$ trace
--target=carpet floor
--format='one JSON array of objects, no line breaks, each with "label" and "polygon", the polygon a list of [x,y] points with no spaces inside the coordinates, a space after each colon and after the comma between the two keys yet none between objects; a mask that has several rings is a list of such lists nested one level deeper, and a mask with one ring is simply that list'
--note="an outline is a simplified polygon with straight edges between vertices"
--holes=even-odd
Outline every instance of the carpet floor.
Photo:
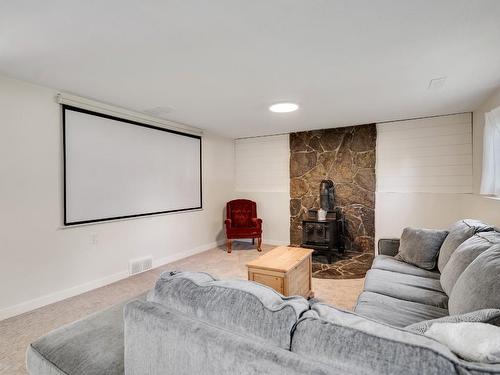
[{"label": "carpet floor", "polygon": [[[166,270],[177,270],[202,271],[210,273],[219,278],[232,278],[247,279],[247,273],[245,264],[275,247],[264,245],[262,253],[257,252],[251,244],[240,242],[234,242],[232,254],[227,254],[224,247],[218,247],[201,253],[122,280],[106,286],[26,313],[15,317],[0,321],[0,375],[23,375],[27,374],[25,367],[25,352],[28,344],[43,335],[56,328],[135,296],[152,288],[159,275]],[[349,279],[341,280],[316,278],[312,280],[316,299],[328,303],[347,309],[352,309],[363,286],[364,279]]]}]

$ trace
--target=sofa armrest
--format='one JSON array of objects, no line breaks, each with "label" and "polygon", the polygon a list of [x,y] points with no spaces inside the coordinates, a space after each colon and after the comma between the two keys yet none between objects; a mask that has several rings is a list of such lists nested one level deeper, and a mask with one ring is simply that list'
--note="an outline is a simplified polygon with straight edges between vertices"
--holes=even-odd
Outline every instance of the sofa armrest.
[{"label": "sofa armrest", "polygon": [[378,244],[378,254],[381,255],[395,256],[398,253],[400,244],[400,239],[392,238],[394,239],[379,239]]}]

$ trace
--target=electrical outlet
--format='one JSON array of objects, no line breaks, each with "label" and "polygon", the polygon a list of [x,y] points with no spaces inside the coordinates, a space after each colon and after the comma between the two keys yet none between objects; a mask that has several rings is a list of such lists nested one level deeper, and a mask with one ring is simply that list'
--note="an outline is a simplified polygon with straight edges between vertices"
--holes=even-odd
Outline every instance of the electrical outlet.
[{"label": "electrical outlet", "polygon": [[91,244],[93,245],[97,245],[98,243],[98,235],[96,234],[92,234],[91,237]]}]

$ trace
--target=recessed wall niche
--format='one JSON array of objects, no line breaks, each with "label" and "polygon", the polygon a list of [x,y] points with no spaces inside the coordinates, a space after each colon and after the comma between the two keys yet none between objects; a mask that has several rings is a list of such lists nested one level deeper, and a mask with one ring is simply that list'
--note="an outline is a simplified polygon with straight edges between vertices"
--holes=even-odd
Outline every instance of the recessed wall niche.
[{"label": "recessed wall niche", "polygon": [[341,211],[345,218],[345,245],[348,253],[362,253],[367,255],[359,257],[354,254],[356,259],[361,259],[369,269],[374,253],[375,219],[374,211],[375,207],[375,191],[376,185],[375,172],[376,124],[369,124],[356,126],[291,133],[290,139],[290,240],[292,245],[300,245],[302,240],[302,220],[306,218],[308,209],[319,209],[319,188],[321,180],[330,179],[335,183],[335,209]]}]

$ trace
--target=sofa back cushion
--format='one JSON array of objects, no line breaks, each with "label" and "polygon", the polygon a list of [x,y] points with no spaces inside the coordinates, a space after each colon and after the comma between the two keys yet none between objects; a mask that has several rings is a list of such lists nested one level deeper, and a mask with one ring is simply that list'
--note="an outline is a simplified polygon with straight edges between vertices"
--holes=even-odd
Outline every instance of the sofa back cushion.
[{"label": "sofa back cushion", "polygon": [[398,374],[421,374],[425,363],[425,373],[431,374],[468,373],[469,368],[478,368],[479,365],[462,361],[445,346],[422,335],[410,332],[364,318],[352,312],[344,311],[317,302],[298,322],[293,334],[291,351],[312,358],[320,363],[331,364],[341,362],[350,367],[345,373]]},{"label": "sofa back cushion", "polygon": [[[153,302],[134,301],[127,304],[124,310],[124,340],[122,336],[121,361],[125,363],[125,375],[269,375],[273,374],[300,375],[308,374],[321,375],[344,374],[348,373],[341,364],[327,366],[265,342],[231,331],[172,310],[167,307]],[[123,365],[120,369],[108,368],[99,372],[91,373],[82,373],[74,370],[63,373],[56,370],[52,372],[44,371],[34,371],[29,374],[60,375],[74,374],[89,375],[124,375]],[[94,358],[87,358],[87,362],[91,362]],[[125,342],[125,351],[122,349]],[[106,352],[105,347],[101,351]]]},{"label": "sofa back cushion", "polygon": [[309,309],[309,303],[302,297],[284,297],[272,289],[257,283],[243,280],[217,280],[206,273],[184,272],[179,273],[171,272],[166,272],[161,275],[154,288],[147,297],[149,301],[161,304],[172,310],[179,312],[231,331],[264,340],[276,346],[286,349],[290,348],[291,332],[299,317],[303,312]]},{"label": "sofa back cushion", "polygon": [[431,270],[435,268],[440,248],[448,233],[447,231],[431,229],[423,229],[405,228],[402,233],[399,250],[397,258],[408,263],[427,270]]},{"label": "sofa back cushion", "polygon": [[459,245],[476,233],[494,230],[494,227],[473,219],[463,219],[455,223],[449,228],[449,232],[440,249],[438,260],[438,268],[440,272],[443,272],[444,268],[455,250],[457,249]]},{"label": "sofa back cushion", "polygon": [[500,243],[500,233],[495,231],[485,232],[477,233],[458,246],[451,256],[443,270],[440,278],[441,286],[448,296],[451,294],[454,285],[462,273],[477,256],[494,245]]},{"label": "sofa back cushion", "polygon": [[448,304],[450,315],[461,314],[482,309],[500,309],[500,245],[495,245],[485,251],[476,258],[463,272],[458,279],[451,292]]}]

